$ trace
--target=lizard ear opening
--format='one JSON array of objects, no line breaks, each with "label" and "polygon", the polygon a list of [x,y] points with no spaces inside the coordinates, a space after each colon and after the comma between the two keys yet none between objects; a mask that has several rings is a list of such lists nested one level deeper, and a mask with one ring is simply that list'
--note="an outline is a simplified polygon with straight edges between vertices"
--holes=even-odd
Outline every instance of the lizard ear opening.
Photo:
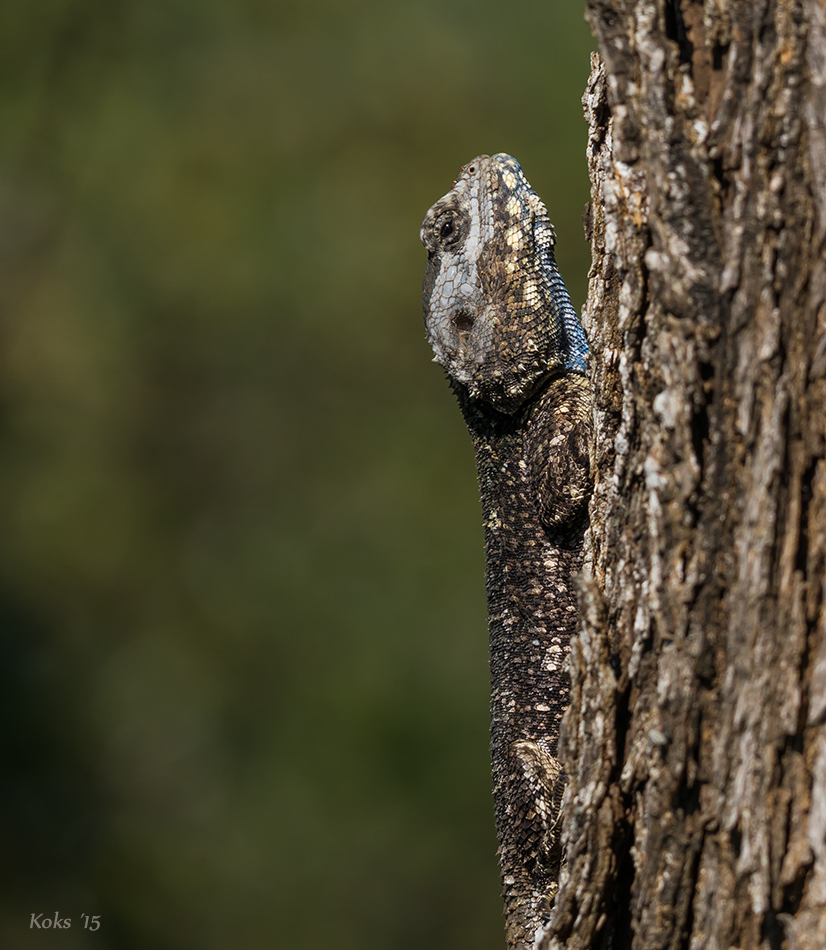
[{"label": "lizard ear opening", "polygon": [[475,322],[475,318],[472,312],[466,308],[457,308],[454,312],[451,319],[451,323],[458,332],[461,338],[467,336],[473,328]]}]

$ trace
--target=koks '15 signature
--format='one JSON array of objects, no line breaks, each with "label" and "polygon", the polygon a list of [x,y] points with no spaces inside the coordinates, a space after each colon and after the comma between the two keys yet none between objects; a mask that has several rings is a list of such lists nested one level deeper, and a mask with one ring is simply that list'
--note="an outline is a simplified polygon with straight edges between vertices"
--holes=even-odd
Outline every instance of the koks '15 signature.
[{"label": "koks '15 signature", "polygon": [[[36,914],[31,914],[30,929],[70,929],[72,923],[71,918],[60,918],[59,912],[55,912],[54,917],[44,917],[44,913]],[[88,916],[90,915],[80,915],[84,922],[84,928],[92,931],[97,930],[100,926],[100,915]]]}]

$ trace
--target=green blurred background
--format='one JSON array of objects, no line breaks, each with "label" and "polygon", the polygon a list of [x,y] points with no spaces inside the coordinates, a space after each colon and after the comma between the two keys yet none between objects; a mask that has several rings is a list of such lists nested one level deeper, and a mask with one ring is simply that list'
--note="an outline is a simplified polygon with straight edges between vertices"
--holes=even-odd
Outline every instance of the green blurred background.
[{"label": "green blurred background", "polygon": [[[584,299],[589,254],[579,218],[588,193],[581,100],[592,46],[580,1],[500,3],[457,0],[265,2],[261,0],[48,0],[2,4],[0,19],[0,697],[2,703],[0,945],[4,948],[284,948],[288,950],[483,950],[503,947],[487,752],[487,673],[482,538],[471,446],[454,400],[424,341],[419,293],[426,255],[418,242],[419,221],[464,164],[480,152],[511,151],[548,205],[559,236],[558,258],[577,307]],[[28,929],[32,912],[73,919],[61,934]],[[97,933],[83,929],[81,915],[101,915]]]}]

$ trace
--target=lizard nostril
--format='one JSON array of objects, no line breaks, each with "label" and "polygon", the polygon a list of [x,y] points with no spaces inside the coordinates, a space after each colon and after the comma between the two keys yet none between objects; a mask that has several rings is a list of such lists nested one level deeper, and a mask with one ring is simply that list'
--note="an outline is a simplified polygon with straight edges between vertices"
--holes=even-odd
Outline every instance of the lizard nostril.
[{"label": "lizard nostril", "polygon": [[454,311],[451,320],[452,324],[460,334],[468,334],[473,327],[474,323],[474,317],[471,312],[466,309],[458,309]]}]

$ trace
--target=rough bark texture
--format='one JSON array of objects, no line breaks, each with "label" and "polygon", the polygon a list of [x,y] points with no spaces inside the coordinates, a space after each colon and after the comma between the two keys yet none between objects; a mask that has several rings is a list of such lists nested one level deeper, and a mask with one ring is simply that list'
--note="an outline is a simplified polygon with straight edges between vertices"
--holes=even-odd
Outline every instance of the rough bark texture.
[{"label": "rough bark texture", "polygon": [[584,101],[590,129],[592,267],[585,325],[591,344],[595,403],[590,546],[581,598],[581,631],[572,651],[572,703],[563,725],[561,757],[570,780],[565,795],[563,836],[568,860],[543,947],[823,950],[826,945],[826,614],[824,606],[826,539],[826,2],[812,0],[589,0],[588,18],[600,45]]}]

